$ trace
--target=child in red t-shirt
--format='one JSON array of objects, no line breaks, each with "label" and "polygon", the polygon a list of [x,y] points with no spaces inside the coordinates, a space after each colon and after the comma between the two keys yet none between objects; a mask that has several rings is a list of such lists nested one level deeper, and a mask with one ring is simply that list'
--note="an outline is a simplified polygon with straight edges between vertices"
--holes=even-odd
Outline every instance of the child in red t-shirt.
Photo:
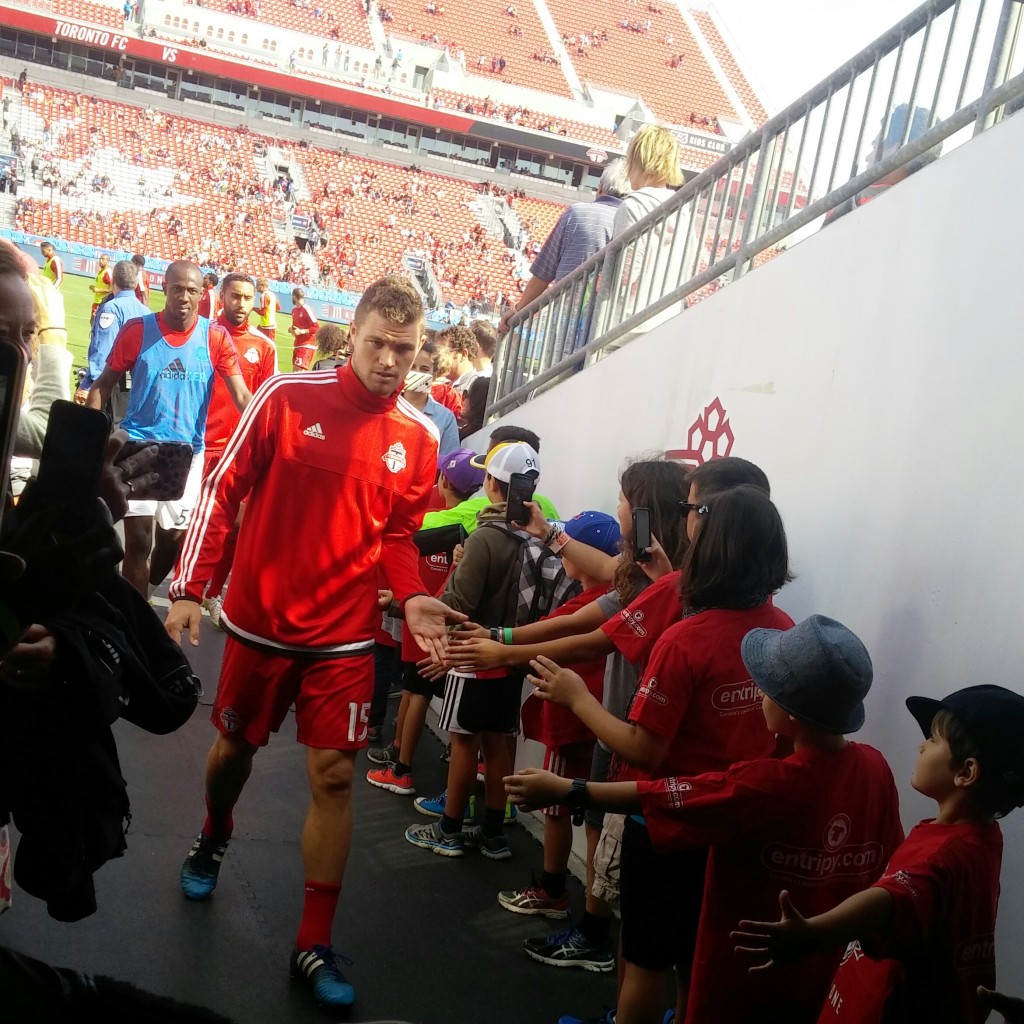
[{"label": "child in red t-shirt", "polygon": [[[567,778],[589,777],[596,741],[595,734],[568,709],[532,695],[524,703],[521,713],[523,736],[545,745],[544,768],[556,775]],[[563,807],[554,805],[544,809],[543,872],[540,880],[521,890],[498,892],[498,903],[513,913],[559,918],[569,917],[569,902],[566,893],[566,879],[572,844],[572,819]],[[618,554],[621,537],[620,525],[614,517],[597,511],[584,511],[564,523],[565,533],[574,540],[610,555]],[[611,584],[589,575],[564,552],[562,562],[567,576],[580,582],[584,591],[557,608],[546,619],[571,615],[595,601],[609,591]],[[598,700],[602,699],[606,657],[600,656],[570,666],[583,680],[589,692]]]},{"label": "child in red t-shirt", "polygon": [[725,770],[694,777],[576,786],[577,796],[570,797],[563,782],[543,773],[528,772],[508,779],[507,789],[515,801],[535,806],[549,799],[574,799],[602,809],[642,813],[657,852],[709,845],[710,851],[686,1017],[688,1024],[747,1024],[755,1006],[757,1021],[814,1024],[839,956],[827,953],[774,976],[747,973],[746,965],[733,955],[731,932],[746,906],[772,906],[779,884],[791,885],[811,906],[826,907],[876,880],[902,836],[896,790],[888,765],[876,749],[844,739],[864,723],[863,699],[873,678],[870,659],[860,640],[843,625],[822,616],[813,616],[789,630],[754,629],[743,638],[740,654],[760,693],[764,721],[770,734],[786,738],[794,746],[791,756],[740,762]]},{"label": "child in red t-shirt", "polygon": [[938,803],[938,815],[917,825],[892,857],[879,881],[826,912],[804,918],[784,891],[778,896],[783,916],[777,923],[740,921],[736,949],[762,961],[761,968],[786,963],[814,953],[845,948],[818,1021],[869,1024],[897,1021],[901,1024],[982,1024],[990,1011],[977,994],[980,986],[992,989],[995,981],[994,931],[999,891],[1002,839],[996,819],[1024,804],[1024,696],[993,684],[964,688],[941,700],[910,696],[906,705],[925,733],[910,785]]},{"label": "child in red t-shirt", "polygon": [[[625,722],[611,713],[589,694],[579,677],[543,657],[532,662],[534,674],[528,677],[543,697],[569,707],[617,757],[621,781],[725,771],[735,762],[770,756],[775,743],[763,726],[759,696],[739,653],[742,639],[752,628],[788,629],[793,619],[773,605],[772,594],[789,581],[788,548],[780,515],[762,488],[745,484],[723,493],[703,495],[694,517],[693,537],[683,562],[680,595],[683,618],[667,630],[655,644]],[[620,863],[620,955],[623,965],[618,1008],[626,1020],[647,1020],[652,1006],[661,1006],[671,969],[676,968],[678,1018],[685,1014],[687,984],[697,933],[706,867],[707,847],[669,853],[657,853],[643,818],[629,817],[624,824]],[[552,964],[575,961],[576,936],[567,933],[524,945],[528,956]]]}]

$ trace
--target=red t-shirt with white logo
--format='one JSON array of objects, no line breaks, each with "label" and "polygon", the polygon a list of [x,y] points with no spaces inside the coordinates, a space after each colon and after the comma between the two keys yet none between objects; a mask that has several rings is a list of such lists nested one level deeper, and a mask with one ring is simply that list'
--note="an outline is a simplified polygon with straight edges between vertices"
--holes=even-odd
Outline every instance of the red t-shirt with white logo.
[{"label": "red t-shirt with white logo", "polygon": [[653,582],[625,608],[602,624],[600,628],[614,646],[629,662],[643,670],[656,643],[667,629],[680,620],[683,611],[680,596],[680,571],[673,571]]},{"label": "red t-shirt with white logo", "polygon": [[[238,357],[238,366],[246,386],[253,395],[262,383],[277,372],[277,357],[275,345],[256,329],[252,328],[246,323],[238,327],[228,322],[221,315],[215,322],[226,330],[230,337]],[[215,381],[207,417],[205,436],[207,457],[221,453],[241,416],[224,382],[218,377]]]},{"label": "red t-shirt with white logo", "polygon": [[893,895],[893,914],[885,933],[852,942],[844,953],[819,1019],[822,1024],[874,1022],[913,1024],[980,1024],[989,1016],[975,995],[978,985],[995,988],[994,931],[998,901],[1003,836],[997,822],[939,825],[929,819],[916,826],[893,856],[877,884]]},{"label": "red t-shirt with white logo", "polygon": [[[531,694],[522,706],[522,720],[524,735],[549,747],[554,747],[594,740],[595,736],[572,711],[551,701],[545,701]],[[590,661],[564,666],[582,676],[589,692],[599,701],[603,698],[605,659],[603,655]],[[601,584],[590,588],[564,602],[541,621],[572,614],[607,593],[610,588],[609,584]]]},{"label": "red t-shirt with white logo", "polygon": [[838,949],[793,964],[750,974],[747,961],[735,954],[730,933],[741,919],[777,920],[779,890],[788,889],[798,910],[806,916],[822,913],[875,882],[903,837],[896,787],[889,767],[881,753],[869,746],[849,742],[840,752],[802,749],[785,758],[741,762],[720,773],[637,783],[641,805],[656,852],[665,853],[689,847],[711,846],[688,1005],[687,1024],[748,1024],[752,1020],[790,1024],[815,1024],[840,957]]},{"label": "red t-shirt with white logo", "polygon": [[225,599],[222,620],[229,632],[252,645],[321,657],[368,653],[379,621],[377,564],[399,601],[421,590],[413,533],[419,528],[434,484],[439,436],[435,425],[396,393],[383,399],[370,393],[348,365],[329,371],[276,375],[258,390],[230,439],[217,472],[206,479],[176,567],[169,597],[201,601],[243,499],[247,506],[239,531],[231,586]]},{"label": "red t-shirt with white logo", "polygon": [[738,761],[771,756],[776,743],[765,727],[760,695],[740,656],[740,642],[749,630],[762,627],[784,630],[793,626],[792,618],[769,601],[750,609],[711,609],[682,620],[669,627],[656,643],[626,719],[671,742],[664,760],[651,772],[624,764],[619,777],[625,780],[699,774],[724,770]]},{"label": "red t-shirt with white logo", "polygon": [[[423,591],[436,597],[443,589],[453,568],[448,552],[443,551],[429,555],[420,554],[418,564],[419,574]],[[429,652],[423,650],[413,638],[404,621],[402,625],[401,661],[416,663],[429,656]]]}]

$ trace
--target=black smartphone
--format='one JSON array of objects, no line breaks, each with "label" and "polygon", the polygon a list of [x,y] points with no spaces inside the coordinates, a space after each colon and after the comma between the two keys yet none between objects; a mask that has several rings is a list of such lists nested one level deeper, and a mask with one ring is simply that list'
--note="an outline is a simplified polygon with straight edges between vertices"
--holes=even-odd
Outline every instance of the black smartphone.
[{"label": "black smartphone", "polygon": [[[0,448],[0,466],[9,467],[15,444],[18,420],[22,403],[29,359],[27,350],[12,340],[5,332],[0,337],[0,422],[3,432]],[[0,503],[0,516],[2,516],[4,503]]]},{"label": "black smartphone", "polygon": [[651,555],[646,549],[651,546],[652,541],[650,523],[650,512],[648,508],[636,507],[632,509],[633,552],[634,562],[645,562],[650,561]]},{"label": "black smartphone", "polygon": [[26,489],[22,502],[32,511],[58,507],[60,511],[53,532],[70,536],[81,534],[95,524],[96,500],[110,428],[110,418],[103,412],[63,400],[55,400],[50,410],[36,477]]},{"label": "black smartphone", "polygon": [[158,480],[150,487],[133,490],[129,497],[133,500],[177,501],[184,493],[193,457],[193,445],[183,442],[129,440],[123,447],[121,458],[126,458],[143,449],[154,446],[158,449],[157,456],[148,468],[148,472],[157,473]]},{"label": "black smartphone", "polygon": [[506,513],[506,524],[524,526],[530,521],[532,513],[530,509],[526,507],[526,503],[532,501],[536,485],[536,475],[529,473],[513,473],[510,477]]}]

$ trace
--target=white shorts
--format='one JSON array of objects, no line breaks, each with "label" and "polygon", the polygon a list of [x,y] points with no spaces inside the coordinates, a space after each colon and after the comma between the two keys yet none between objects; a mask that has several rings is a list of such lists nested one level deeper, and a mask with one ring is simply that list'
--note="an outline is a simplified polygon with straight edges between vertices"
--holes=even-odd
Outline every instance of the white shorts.
[{"label": "white shorts", "polygon": [[202,483],[204,456],[202,451],[193,456],[182,497],[174,501],[140,500],[129,500],[126,517],[139,517],[146,516],[155,517],[158,525],[165,530],[186,530],[189,524],[192,511],[197,504]]}]

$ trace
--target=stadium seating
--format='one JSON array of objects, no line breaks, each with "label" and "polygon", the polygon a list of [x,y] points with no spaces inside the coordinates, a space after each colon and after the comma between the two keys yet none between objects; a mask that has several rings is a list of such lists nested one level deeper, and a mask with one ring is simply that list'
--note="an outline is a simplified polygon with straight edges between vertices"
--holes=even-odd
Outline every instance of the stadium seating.
[{"label": "stadium seating", "polygon": [[435,89],[433,93],[435,107],[464,110],[472,110],[479,116],[485,116],[539,130],[564,135],[571,139],[595,144],[606,149],[617,150],[622,149],[622,144],[610,129],[529,110],[523,107],[504,103],[495,103],[488,98],[484,99],[444,89]]},{"label": "stadium seating", "polygon": [[750,116],[756,125],[762,125],[768,118],[768,114],[732,54],[709,11],[693,9],[690,13],[700,28],[702,34],[714,53],[716,59],[725,71]]},{"label": "stadium seating", "polygon": [[[658,117],[678,125],[691,124],[691,116],[741,120],[716,78],[677,8],[667,3],[662,6],[657,3],[624,5],[616,0],[596,0],[582,6],[575,0],[547,0],[549,8],[581,80],[631,96],[640,94]],[[651,23],[648,31],[634,31],[619,24],[624,19],[637,24]],[[682,66],[670,67],[672,58],[683,54]],[[580,45],[581,33],[592,39],[591,45]]]},{"label": "stadium seating", "polygon": [[124,19],[121,10],[109,5],[90,2],[90,0],[52,0],[47,6],[53,13],[57,17],[105,27],[121,29],[124,25]]},{"label": "stadium seating", "polygon": [[541,245],[547,237],[565,208],[552,203],[528,197],[519,197],[512,200],[510,204],[518,215],[524,227],[529,234],[531,239]]},{"label": "stadium seating", "polygon": [[[191,118],[167,115],[46,87],[34,87],[25,102],[40,124],[51,123],[54,139],[41,153],[44,165],[55,160],[64,183],[77,178],[79,184],[64,195],[59,184],[51,193],[34,183],[20,203],[15,226],[26,232],[114,250],[139,250],[163,259],[191,258],[225,270],[236,269],[277,279],[287,276],[286,266],[294,261],[293,239],[274,231],[284,212],[262,156],[270,146],[283,150],[288,160],[301,167],[310,195],[294,212],[320,216],[327,243],[313,255],[339,287],[359,291],[383,273],[400,269],[405,251],[426,251],[446,298],[459,305],[517,293],[516,256],[501,240],[487,237],[470,207],[479,188],[456,178],[416,171],[312,147],[286,146],[267,136],[213,126]],[[520,200],[538,224],[533,238],[541,243],[563,207],[543,200]],[[26,142],[42,144],[41,130],[28,129]],[[164,194],[173,179],[172,195]],[[92,180],[105,179],[97,189]]]},{"label": "stadium seating", "polygon": [[[385,0],[384,6],[388,17],[384,28],[399,39],[404,36],[417,41],[434,37],[453,54],[464,51],[467,73],[500,80],[560,96],[572,95],[559,63],[538,59],[534,55],[550,55],[551,44],[531,0],[483,0],[436,0],[437,14],[427,13],[427,0]],[[502,72],[492,72],[492,59],[503,56],[507,64]],[[514,18],[505,13],[511,4],[517,12]]]},{"label": "stadium seating", "polygon": [[329,38],[345,44],[372,49],[373,43],[367,24],[365,8],[359,0],[258,0],[259,19],[245,13],[245,0],[203,0],[202,7],[238,16],[249,22],[257,22],[261,25],[274,25],[291,31]]}]

